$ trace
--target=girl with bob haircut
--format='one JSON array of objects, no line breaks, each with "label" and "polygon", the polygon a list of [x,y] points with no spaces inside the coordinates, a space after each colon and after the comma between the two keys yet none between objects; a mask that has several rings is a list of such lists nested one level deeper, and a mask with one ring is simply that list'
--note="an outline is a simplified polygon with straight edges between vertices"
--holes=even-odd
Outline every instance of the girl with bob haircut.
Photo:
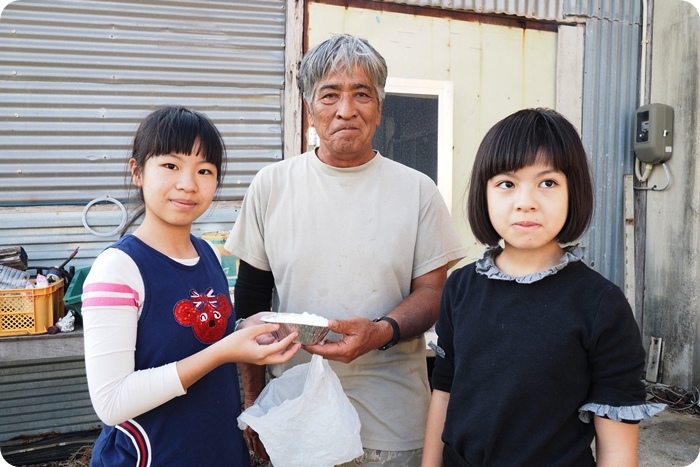
[{"label": "girl with bob haircut", "polygon": [[250,455],[236,422],[241,406],[236,361],[258,364],[281,363],[291,358],[301,345],[292,343],[295,333],[276,343],[270,334],[278,325],[260,323],[258,315],[237,323],[219,254],[212,244],[191,235],[192,223],[209,208],[223,177],[224,143],[216,127],[204,114],[177,106],[160,108],[148,115],[137,129],[128,166],[132,183],[138,188],[139,208],[134,219],[143,216],[142,224],[98,255],[84,283],[82,301],[87,382],[93,406],[104,426],[93,448],[91,466],[168,466],[221,465],[250,467]]},{"label": "girl with bob haircut", "polygon": [[[576,243],[590,224],[593,207],[593,191],[586,154],[576,129],[561,114],[549,109],[524,109],[504,118],[489,130],[478,149],[469,186],[468,217],[474,236],[487,247],[481,259],[453,272],[445,283],[436,331],[439,336],[432,379],[434,388],[427,421],[423,467],[452,466],[622,466],[637,466],[638,422],[663,410],[664,404],[647,403],[642,376],[645,356],[637,324],[621,289],[582,262],[582,248]],[[596,438],[595,458],[590,444]]]},{"label": "girl with bob haircut", "polygon": [[496,246],[502,238],[492,225],[488,213],[486,194],[486,186],[489,180],[496,175],[517,170],[545,159],[555,169],[567,177],[568,198],[567,221],[557,237],[558,242],[563,244],[578,240],[588,228],[593,214],[593,188],[590,176],[586,153],[576,130],[564,117],[553,111],[542,109],[521,111],[495,125],[485,136],[478,151],[472,172],[469,190],[467,214],[472,231],[478,241],[485,245]]}]

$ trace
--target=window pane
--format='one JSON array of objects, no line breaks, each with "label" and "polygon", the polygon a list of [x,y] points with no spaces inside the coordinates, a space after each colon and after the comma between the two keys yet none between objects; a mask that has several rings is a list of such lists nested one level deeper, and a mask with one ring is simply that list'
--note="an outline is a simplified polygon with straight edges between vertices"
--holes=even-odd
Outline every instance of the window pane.
[{"label": "window pane", "polygon": [[438,96],[411,96],[387,94],[382,111],[382,121],[375,134],[372,145],[384,156],[409,166],[426,174],[437,184]]}]

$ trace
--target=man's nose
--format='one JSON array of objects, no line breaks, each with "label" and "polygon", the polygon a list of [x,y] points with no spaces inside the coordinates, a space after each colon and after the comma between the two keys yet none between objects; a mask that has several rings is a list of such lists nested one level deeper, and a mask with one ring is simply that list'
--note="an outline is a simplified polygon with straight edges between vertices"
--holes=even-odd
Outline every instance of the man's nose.
[{"label": "man's nose", "polygon": [[341,93],[338,103],[336,115],[340,118],[346,119],[354,117],[356,114],[356,104],[353,95],[350,93]]}]

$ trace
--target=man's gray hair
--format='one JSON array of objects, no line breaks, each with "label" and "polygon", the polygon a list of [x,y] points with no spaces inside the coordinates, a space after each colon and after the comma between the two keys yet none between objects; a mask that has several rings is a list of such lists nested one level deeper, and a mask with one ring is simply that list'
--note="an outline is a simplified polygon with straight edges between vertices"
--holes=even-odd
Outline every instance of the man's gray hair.
[{"label": "man's gray hair", "polygon": [[363,69],[372,82],[378,95],[380,105],[385,97],[385,86],[388,70],[384,58],[371,46],[367,40],[348,34],[341,34],[334,36],[309,50],[301,61],[298,84],[306,103],[311,107],[316,87],[319,82],[332,73],[350,71],[356,65]]}]

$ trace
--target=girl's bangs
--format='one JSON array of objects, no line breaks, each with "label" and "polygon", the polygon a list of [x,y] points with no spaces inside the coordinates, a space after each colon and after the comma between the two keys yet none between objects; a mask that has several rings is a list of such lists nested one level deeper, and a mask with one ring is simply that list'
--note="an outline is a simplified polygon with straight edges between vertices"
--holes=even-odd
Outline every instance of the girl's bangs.
[{"label": "girl's bangs", "polygon": [[569,152],[564,146],[562,141],[547,126],[535,125],[536,126],[510,130],[504,129],[507,134],[494,139],[498,142],[493,153],[500,156],[490,158],[486,169],[487,179],[502,173],[513,172],[524,167],[540,163],[550,165],[558,171],[565,172],[565,168],[569,166],[566,160]]},{"label": "girl's bangs", "polygon": [[205,124],[194,112],[177,112],[160,121],[155,134],[159,136],[153,140],[152,148],[147,152],[151,155],[178,153],[183,154],[191,154],[194,149],[208,162],[220,168],[222,163],[223,147],[217,130],[213,126]]}]

